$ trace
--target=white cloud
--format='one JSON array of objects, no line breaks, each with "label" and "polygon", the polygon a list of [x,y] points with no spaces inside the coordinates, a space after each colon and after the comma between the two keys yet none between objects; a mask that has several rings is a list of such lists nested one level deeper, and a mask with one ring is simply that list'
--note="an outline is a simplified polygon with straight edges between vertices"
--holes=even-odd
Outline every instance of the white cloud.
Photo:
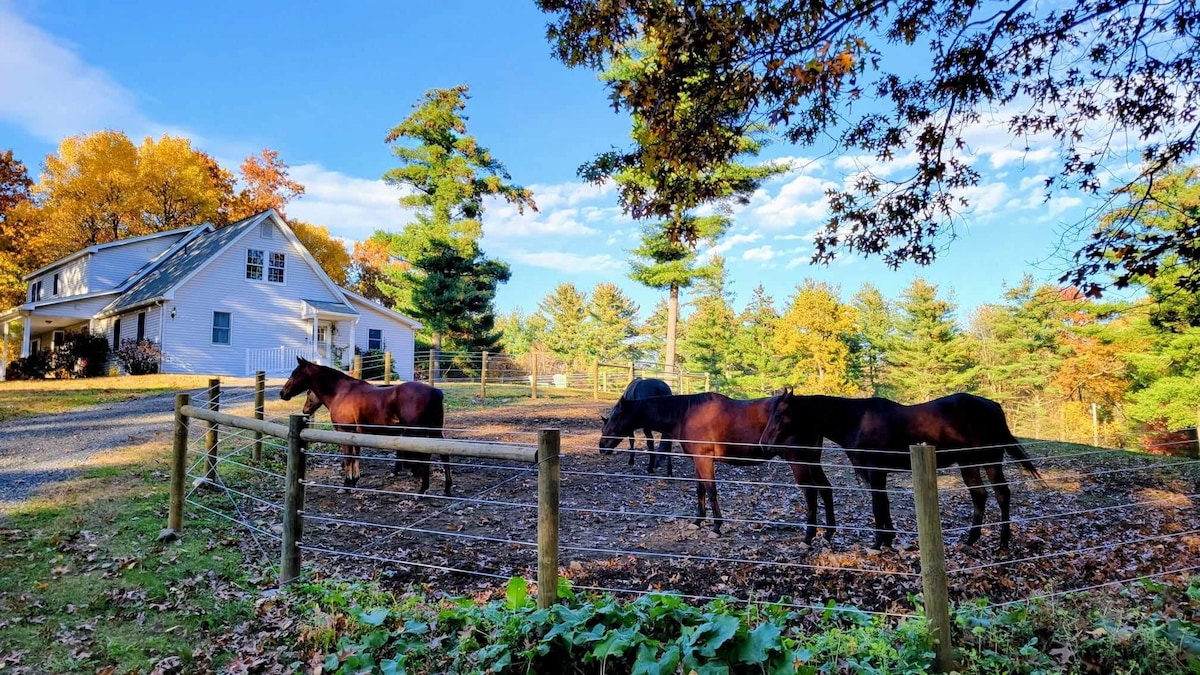
[{"label": "white cloud", "polygon": [[823,219],[827,212],[825,190],[836,185],[828,181],[805,175],[800,175],[783,185],[775,196],[750,209],[756,222],[765,228],[778,229],[790,227],[804,223],[810,223]]},{"label": "white cloud", "polygon": [[515,206],[492,201],[484,215],[484,234],[490,239],[506,239],[554,236],[584,236],[596,234],[597,230],[580,223],[580,213],[578,209],[570,208],[555,210],[544,210],[537,214],[528,209],[520,214]]},{"label": "white cloud", "polygon": [[1040,189],[1044,188],[1045,182],[1049,176],[1043,175],[1036,175],[1023,178],[1020,180],[1019,188],[1022,192],[1036,188]]},{"label": "white cloud", "polygon": [[107,128],[123,129],[136,141],[147,134],[156,136],[166,133],[189,137],[198,145],[202,140],[196,134],[153,122],[140,112],[135,95],[117,82],[105,71],[85,63],[74,46],[49,34],[25,20],[8,3],[0,2],[0,82],[0,119],[23,129],[33,136],[56,143],[65,137]]},{"label": "white cloud", "polygon": [[726,237],[713,246],[707,248],[699,252],[697,258],[702,261],[706,261],[716,255],[722,255],[736,246],[743,244],[751,243],[761,239],[761,235],[754,233],[749,234],[738,234]]},{"label": "white cloud", "polygon": [[1054,216],[1079,206],[1083,203],[1082,199],[1076,197],[1066,196],[1057,196],[1051,198],[1048,205],[1049,215]]},{"label": "white cloud", "polygon": [[565,206],[576,206],[582,203],[596,201],[603,198],[614,190],[614,186],[611,181],[598,186],[590,183],[580,183],[576,182],[548,185],[533,184],[527,187],[533,192],[534,201],[541,211],[548,211]]},{"label": "white cloud", "polygon": [[621,272],[626,270],[627,265],[625,261],[617,259],[608,254],[581,255],[576,253],[553,251],[544,252],[521,252],[509,253],[505,257],[518,263],[553,270],[566,274]]},{"label": "white cloud", "polygon": [[741,259],[751,261],[768,261],[776,258],[776,253],[771,245],[765,245],[755,248],[749,249],[742,254]]},{"label": "white cloud", "polygon": [[960,195],[966,199],[970,205],[970,212],[977,215],[982,215],[994,212],[1004,204],[1009,194],[1009,187],[1003,183],[992,183],[983,185],[973,186],[961,190]]},{"label": "white cloud", "polygon": [[290,176],[305,186],[305,195],[287,206],[288,216],[328,227],[332,234],[350,239],[361,240],[367,238],[377,229],[399,231],[410,217],[406,209],[400,206],[399,199],[406,193],[402,189],[388,185],[382,181],[348,176],[339,172],[326,169],[318,164],[305,164],[291,167]]}]

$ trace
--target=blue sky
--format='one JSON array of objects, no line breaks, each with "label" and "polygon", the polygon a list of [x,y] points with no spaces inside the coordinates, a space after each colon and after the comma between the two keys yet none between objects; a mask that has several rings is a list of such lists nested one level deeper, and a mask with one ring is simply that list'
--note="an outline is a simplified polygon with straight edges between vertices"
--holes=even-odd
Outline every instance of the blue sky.
[{"label": "blue sky", "polygon": [[[344,240],[364,239],[377,229],[399,230],[407,221],[396,191],[377,180],[394,163],[383,138],[428,88],[470,85],[469,128],[506,165],[516,182],[532,188],[541,213],[520,215],[506,205],[493,205],[484,217],[485,251],[511,264],[514,276],[496,298],[501,312],[518,307],[529,313],[558,282],[571,282],[585,292],[602,280],[617,283],[649,314],[660,294],[628,280],[627,251],[637,245],[639,227],[620,214],[614,191],[580,183],[575,168],[599,152],[627,142],[628,122],[611,108],[593,72],[568,69],[552,59],[544,34],[546,19],[529,1],[445,0],[435,3],[355,2],[338,7],[318,2],[94,3],[0,0],[0,141],[35,171],[63,137],[104,128],[121,129],[134,139],[165,133],[185,136],[230,167],[264,146],[278,150],[308,194],[288,207],[288,215],[324,225]],[[828,266],[811,267],[809,236],[825,219],[824,189],[865,168],[888,172],[869,158],[817,156],[817,151],[775,142],[762,157],[791,159],[796,170],[769,183],[735,217],[734,227],[716,250],[726,256],[737,309],[745,305],[754,286],[763,284],[781,307],[806,276],[838,285],[846,300],[866,281],[893,298],[918,275],[954,296],[963,318],[978,304],[995,302],[1027,272],[1040,280],[1054,279],[1063,263],[1052,256],[1063,229],[1084,217],[1088,203],[1069,193],[1044,201],[1040,183],[1057,158],[1052,146],[1010,141],[1001,126],[980,125],[968,134],[975,164],[984,174],[982,185],[971,191],[975,206],[938,262],[929,267],[906,266],[894,272],[875,259],[846,257]]]}]

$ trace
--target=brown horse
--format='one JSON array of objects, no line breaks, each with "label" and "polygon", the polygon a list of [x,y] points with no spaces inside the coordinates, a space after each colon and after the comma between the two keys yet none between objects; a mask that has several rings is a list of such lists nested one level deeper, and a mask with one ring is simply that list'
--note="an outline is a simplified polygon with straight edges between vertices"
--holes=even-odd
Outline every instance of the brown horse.
[{"label": "brown horse", "polygon": [[[322,405],[327,407],[336,430],[346,432],[417,436],[441,438],[444,424],[443,393],[434,387],[418,382],[408,382],[388,387],[379,387],[336,370],[297,357],[298,364],[280,391],[280,397],[285,401],[306,390],[309,394],[304,407],[305,414],[310,414]],[[344,484],[350,488],[356,485],[360,476],[359,447],[342,445],[341,449],[343,456]],[[421,478],[420,494],[424,494],[429,487],[431,470],[428,463],[413,461],[412,472]],[[451,495],[452,481],[448,455],[443,455],[444,495]],[[405,460],[422,455],[397,450],[393,474],[399,474]]]},{"label": "brown horse", "polygon": [[826,514],[826,539],[831,538],[836,525],[830,483],[819,463],[820,455],[819,443],[815,448],[780,448],[778,452],[766,451],[758,444],[768,420],[773,399],[735,400],[716,393],[664,396],[638,400],[620,398],[602,427],[601,448],[613,448],[637,428],[649,428],[675,440],[693,460],[697,479],[697,525],[706,517],[706,495],[712,501],[713,529],[720,532],[722,517],[717,498],[714,461],[720,461],[737,465],[747,465],[765,461],[778,454],[789,463],[796,483],[804,489],[808,512],[805,543],[810,543],[816,534],[817,498],[822,497]]},{"label": "brown horse", "polygon": [[938,468],[958,464],[974,506],[967,544],[973,544],[980,538],[987,495],[979,469],[984,467],[1001,511],[1000,549],[1007,548],[1010,538],[1010,491],[1001,466],[1006,452],[1034,477],[1040,477],[1029,456],[1008,429],[1003,409],[992,400],[964,393],[954,394],[909,407],[884,398],[853,399],[828,396],[800,396],[787,392],[772,400],[768,421],[762,435],[762,446],[783,450],[778,446],[811,445],[825,437],[843,447],[857,474],[870,487],[875,525],[874,548],[891,547],[896,537],[885,485],[889,472],[911,469],[910,445],[924,443],[935,447]]}]

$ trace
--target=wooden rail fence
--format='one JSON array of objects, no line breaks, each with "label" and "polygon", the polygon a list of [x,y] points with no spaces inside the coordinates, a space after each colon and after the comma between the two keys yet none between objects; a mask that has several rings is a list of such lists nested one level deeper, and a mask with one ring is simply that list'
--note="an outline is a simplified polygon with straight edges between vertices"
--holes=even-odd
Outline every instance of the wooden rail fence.
[{"label": "wooden rail fence", "polygon": [[[308,442],[318,442],[374,448],[518,462],[537,466],[537,601],[539,608],[548,608],[557,601],[559,546],[560,456],[560,430],[554,429],[539,430],[537,446],[463,440],[350,433],[309,428],[306,416],[293,414],[286,425],[261,419],[262,378],[256,380],[255,417],[243,417],[218,410],[219,382],[213,380],[205,391],[204,405],[193,405],[189,393],[176,394],[169,509],[167,527],[177,533],[182,532],[190,419],[205,422],[205,481],[218,485],[216,436],[218,427],[225,426],[253,432],[257,448],[264,436],[287,440],[287,461],[283,510],[283,529],[280,556],[280,584],[292,582],[300,574],[305,495],[305,472]],[[925,613],[935,645],[936,667],[941,673],[954,670],[945,551],[938,499],[936,449],[929,445],[914,445],[909,448],[912,464]]]}]

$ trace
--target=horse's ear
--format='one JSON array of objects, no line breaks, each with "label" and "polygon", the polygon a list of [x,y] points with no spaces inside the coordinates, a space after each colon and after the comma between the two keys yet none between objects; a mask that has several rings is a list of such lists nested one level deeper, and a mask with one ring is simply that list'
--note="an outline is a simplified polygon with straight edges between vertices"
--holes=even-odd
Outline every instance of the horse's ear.
[{"label": "horse's ear", "polygon": [[298,365],[302,365],[307,362],[301,356],[297,355],[295,356],[296,360],[298,364]]}]

